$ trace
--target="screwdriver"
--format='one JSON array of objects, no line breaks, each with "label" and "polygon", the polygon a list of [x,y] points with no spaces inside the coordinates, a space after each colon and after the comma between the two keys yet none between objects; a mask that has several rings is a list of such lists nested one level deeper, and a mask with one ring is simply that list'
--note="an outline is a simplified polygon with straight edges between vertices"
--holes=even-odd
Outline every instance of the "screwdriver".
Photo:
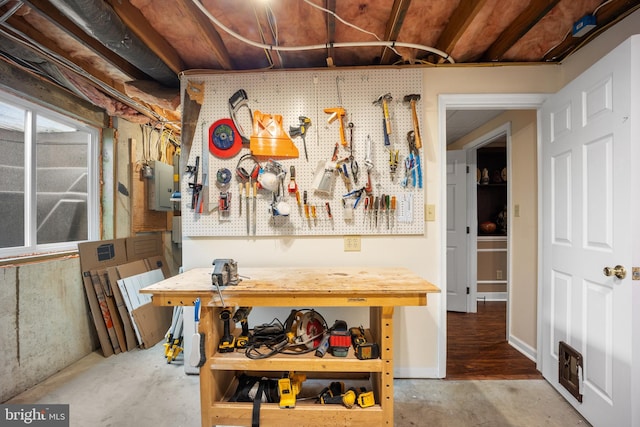
[{"label": "screwdriver", "polygon": [[384,218],[385,212],[385,205],[386,197],[383,193],[380,197],[380,221],[382,222]]},{"label": "screwdriver", "polygon": [[375,197],[374,202],[374,212],[375,222],[375,226],[377,229],[378,221],[378,212],[380,204],[380,200],[379,197]]},{"label": "screwdriver", "polygon": [[309,206],[307,203],[307,192],[305,189],[303,192],[303,200],[305,216],[308,220],[310,218],[309,211]]},{"label": "screwdriver", "polygon": [[387,229],[391,228],[390,227],[389,222],[390,222],[389,218],[390,214],[390,195],[386,195],[385,203],[386,213]]},{"label": "screwdriver", "polygon": [[364,225],[366,224],[366,220],[368,213],[369,201],[369,197],[365,197],[364,203],[363,224]]},{"label": "screwdriver", "polygon": [[391,201],[391,214],[392,224],[392,228],[394,228],[395,224],[395,214],[397,201],[396,196],[392,196]]}]

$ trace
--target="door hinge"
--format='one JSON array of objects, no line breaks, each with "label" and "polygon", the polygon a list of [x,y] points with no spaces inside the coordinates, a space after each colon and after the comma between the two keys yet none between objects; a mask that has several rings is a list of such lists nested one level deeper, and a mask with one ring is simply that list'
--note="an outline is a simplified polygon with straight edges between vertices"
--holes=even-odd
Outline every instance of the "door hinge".
[{"label": "door hinge", "polygon": [[470,169],[468,165],[466,167],[466,172],[467,174],[470,173]]},{"label": "door hinge", "polygon": [[467,226],[466,229],[466,233],[469,234],[470,234],[470,227]]},{"label": "door hinge", "polygon": [[466,294],[469,295],[470,293],[470,287],[467,287],[466,290]]}]

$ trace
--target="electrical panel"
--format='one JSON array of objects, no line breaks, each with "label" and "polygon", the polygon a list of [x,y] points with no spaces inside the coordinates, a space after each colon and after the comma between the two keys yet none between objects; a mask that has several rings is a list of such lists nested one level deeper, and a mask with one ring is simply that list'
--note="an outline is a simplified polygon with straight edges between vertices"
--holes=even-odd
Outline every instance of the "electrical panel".
[{"label": "electrical panel", "polygon": [[152,171],[152,175],[148,180],[148,206],[150,210],[161,211],[173,211],[173,203],[171,200],[171,196],[174,191],[174,170],[173,166],[158,161],[152,160],[148,163]]}]

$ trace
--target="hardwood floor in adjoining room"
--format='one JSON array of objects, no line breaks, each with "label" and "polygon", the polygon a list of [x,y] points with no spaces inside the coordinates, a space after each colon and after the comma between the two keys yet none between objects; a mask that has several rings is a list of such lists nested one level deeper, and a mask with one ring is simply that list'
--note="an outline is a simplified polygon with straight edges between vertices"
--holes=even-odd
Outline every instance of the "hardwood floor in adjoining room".
[{"label": "hardwood floor in adjoining room", "polygon": [[490,379],[542,379],[542,375],[537,371],[535,363],[511,346],[506,339],[506,302],[492,301],[488,302],[478,302],[478,313],[467,313],[447,312],[447,372],[446,379],[467,380]]}]

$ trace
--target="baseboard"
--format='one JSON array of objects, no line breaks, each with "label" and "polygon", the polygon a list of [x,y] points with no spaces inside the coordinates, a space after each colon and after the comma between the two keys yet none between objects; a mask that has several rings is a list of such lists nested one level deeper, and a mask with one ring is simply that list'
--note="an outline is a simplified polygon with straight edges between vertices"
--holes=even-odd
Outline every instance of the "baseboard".
[{"label": "baseboard", "polygon": [[507,301],[507,293],[505,292],[478,292],[477,295],[477,300],[492,301]]},{"label": "baseboard", "polygon": [[537,363],[537,350],[513,336],[510,336],[508,342],[513,347],[532,361]]},{"label": "baseboard", "polygon": [[396,367],[394,370],[394,379],[438,379],[438,371],[437,367],[429,368],[412,368],[408,367],[404,368],[400,368]]}]

